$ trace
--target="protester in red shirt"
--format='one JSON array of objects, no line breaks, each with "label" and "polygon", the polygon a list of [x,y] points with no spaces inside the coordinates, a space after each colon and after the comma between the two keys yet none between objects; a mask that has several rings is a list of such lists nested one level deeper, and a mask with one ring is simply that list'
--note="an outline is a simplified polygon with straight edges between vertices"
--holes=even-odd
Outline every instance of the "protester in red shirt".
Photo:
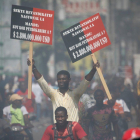
[{"label": "protester in red shirt", "polygon": [[61,140],[65,139],[70,140],[89,140],[86,137],[87,135],[79,123],[75,122],[68,122],[67,119],[68,117],[66,108],[62,107],[58,107],[55,111],[55,116],[56,124],[48,126],[45,131],[41,140]]},{"label": "protester in red shirt", "polygon": [[36,111],[34,110],[35,108],[35,96],[33,92],[32,93],[32,99],[28,99],[28,93],[27,84],[26,84],[24,79],[22,79],[21,81],[20,79],[19,86],[19,92],[18,90],[17,94],[23,97],[23,102],[22,103],[26,108],[28,112],[28,113],[32,113]]}]

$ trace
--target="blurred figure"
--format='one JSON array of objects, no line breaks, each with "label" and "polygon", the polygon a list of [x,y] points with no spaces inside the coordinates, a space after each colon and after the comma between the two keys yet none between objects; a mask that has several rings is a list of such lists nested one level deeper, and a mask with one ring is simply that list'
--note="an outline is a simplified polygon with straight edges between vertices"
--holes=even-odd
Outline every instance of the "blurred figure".
[{"label": "blurred figure", "polygon": [[132,128],[128,130],[124,133],[122,140],[140,140],[140,128]]},{"label": "blurred figure", "polygon": [[85,132],[87,132],[85,118],[85,114],[88,109],[95,105],[96,102],[93,96],[92,98],[91,96],[93,93],[93,91],[90,86],[89,86],[86,91],[82,96],[80,99],[79,104],[79,122],[80,124],[83,128]]},{"label": "blurred figure", "polygon": [[115,113],[113,109],[113,108],[108,105],[103,104],[104,97],[104,92],[102,90],[98,89],[99,90],[96,90],[94,94],[94,99],[95,97],[96,102],[95,106],[91,107],[87,112],[86,118],[88,121],[87,126],[89,126],[89,124],[92,124],[93,129],[93,139],[91,140],[113,140],[113,138],[111,130],[111,124],[112,122],[113,126],[116,136],[115,134],[117,140],[119,140],[119,131],[117,121],[117,117],[116,119]]},{"label": "blurred figure", "polygon": [[96,102],[94,98],[91,98],[92,93],[93,95],[93,89],[92,91],[91,87],[88,87],[85,93],[81,96],[80,101],[81,102],[82,102],[86,111],[88,109],[95,105]]},{"label": "blurred figure", "polygon": [[6,83],[3,79],[2,75],[0,75],[0,107],[3,108],[4,108],[5,100],[5,88],[4,88],[6,84]]},{"label": "blurred figure", "polygon": [[140,122],[140,116],[137,105],[137,100],[136,100],[134,92],[132,92],[133,90],[132,91],[130,82],[126,82],[124,87],[124,79],[122,79],[118,81],[119,89],[120,87],[120,91],[121,95],[120,93],[120,99],[123,99],[126,103],[130,111],[132,107],[134,108],[137,119],[137,122]]},{"label": "blurred figure", "polygon": [[9,122],[4,119],[3,118],[3,111],[1,107],[0,109],[0,139],[3,138],[2,140],[10,140],[11,131],[10,127],[10,123],[7,123]]},{"label": "blurred figure", "polygon": [[[28,117],[28,113],[25,107],[23,106],[22,105],[22,101],[23,97],[22,97],[17,94],[14,94],[10,97],[11,105],[8,106],[3,109],[3,117],[9,120],[10,124],[11,125],[18,124],[22,126],[30,127],[34,127],[33,126],[30,122]],[[26,130],[25,131],[25,135],[29,135],[30,139],[31,140],[33,140],[32,135],[30,134],[28,129]]]},{"label": "blurred figure", "polygon": [[119,99],[120,95],[118,88],[115,88],[115,86],[111,92],[112,98],[113,99],[108,101],[108,99],[104,100],[104,104],[108,104],[112,107],[113,107],[115,113],[118,120],[118,123],[120,135],[119,134],[121,140],[123,134],[128,128],[128,121],[132,120],[131,119],[131,116],[130,111],[127,106],[125,102],[121,99]]},{"label": "blurred figure", "polygon": [[35,119],[36,106],[35,101],[35,96],[33,92],[32,93],[32,99],[28,99],[28,94],[27,83],[25,83],[24,79],[20,81],[19,84],[19,88],[20,90],[16,93],[19,95],[22,97],[23,97],[22,103],[26,108],[29,114],[29,118],[31,119]]},{"label": "blurred figure", "polygon": [[11,77],[8,82],[5,86],[5,91],[7,95],[7,93],[14,94],[14,92],[17,88],[18,87],[17,83],[14,83],[14,77]]},{"label": "blurred figure", "polygon": [[10,97],[11,105],[8,106],[3,109],[3,116],[9,120],[10,124],[14,123],[18,123],[22,125],[23,126],[29,123],[28,118],[28,113],[25,107],[23,106],[22,105],[22,101],[23,97],[22,97],[17,94],[14,94]]},{"label": "blurred figure", "polygon": [[137,118],[137,127],[140,127],[140,79],[137,83],[135,88],[134,91],[136,93],[136,97],[138,105],[138,114],[139,116]]},{"label": "blurred figure", "polygon": [[41,105],[41,116],[43,117],[47,117],[48,113],[49,104],[48,106],[49,99],[46,95],[46,94],[43,93],[43,95]]},{"label": "blurred figure", "polygon": [[7,106],[11,104],[10,99],[10,97],[14,94],[12,93],[7,93],[5,96],[5,106]]},{"label": "blurred figure", "polygon": [[126,84],[124,87],[124,79],[120,79],[118,82],[118,87],[120,90],[121,95],[120,93],[120,99],[123,99],[127,105],[130,111],[132,106],[133,106],[136,112],[137,110],[137,106],[136,108],[137,103],[135,98],[134,97],[133,93],[131,92],[131,88],[130,84]]},{"label": "blurred figure", "polygon": [[39,121],[41,113],[41,104],[43,95],[43,91],[42,90],[35,79],[34,81],[33,79],[32,90],[35,95],[36,109],[36,121]]}]

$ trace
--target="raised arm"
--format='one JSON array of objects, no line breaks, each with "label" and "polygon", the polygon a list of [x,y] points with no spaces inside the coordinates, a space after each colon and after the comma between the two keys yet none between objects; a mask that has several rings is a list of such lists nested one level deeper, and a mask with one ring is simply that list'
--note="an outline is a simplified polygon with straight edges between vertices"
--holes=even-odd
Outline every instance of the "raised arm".
[{"label": "raised arm", "polygon": [[95,65],[94,63],[92,70],[89,72],[90,73],[85,76],[85,80],[84,78],[83,80],[76,89],[73,90],[73,92],[76,98],[79,99],[86,90],[89,84],[89,81],[91,81],[96,71],[96,67],[99,67],[100,65],[98,61]]},{"label": "raised arm", "polygon": [[[32,70],[37,81],[44,93],[50,98],[52,97],[52,93],[54,93],[55,92],[53,88],[51,88],[41,74],[40,74],[35,65],[35,63],[34,59],[32,60],[33,68]],[[28,58],[27,61],[28,67],[31,63],[31,62]]]},{"label": "raised arm", "polygon": [[93,68],[91,70],[85,77],[85,78],[87,81],[91,81],[92,80],[94,75],[96,71],[96,67],[99,67],[100,65],[98,61],[97,62],[96,64],[93,64]]},{"label": "raised arm", "polygon": [[[38,70],[37,69],[35,65],[35,62],[33,58],[32,63],[32,70],[34,75],[36,79],[37,80],[41,78],[42,76]],[[28,58],[27,60],[27,65],[30,66],[31,64],[31,62]]]}]

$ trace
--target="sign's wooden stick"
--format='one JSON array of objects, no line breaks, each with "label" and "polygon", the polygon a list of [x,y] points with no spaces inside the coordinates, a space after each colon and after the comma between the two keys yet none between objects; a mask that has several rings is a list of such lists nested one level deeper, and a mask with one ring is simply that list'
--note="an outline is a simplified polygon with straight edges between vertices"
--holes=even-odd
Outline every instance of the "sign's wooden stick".
[{"label": "sign's wooden stick", "polygon": [[[108,88],[104,78],[100,67],[98,68],[99,67],[96,68],[102,83],[104,87],[104,88],[109,100],[112,99],[111,95]],[[91,54],[92,58],[94,63],[97,63],[97,60],[94,54],[95,53]]]},{"label": "sign's wooden stick", "polygon": [[29,59],[31,62],[31,64],[28,68],[28,99],[31,99],[32,87],[32,64],[33,50],[33,42],[30,42],[29,55]]}]

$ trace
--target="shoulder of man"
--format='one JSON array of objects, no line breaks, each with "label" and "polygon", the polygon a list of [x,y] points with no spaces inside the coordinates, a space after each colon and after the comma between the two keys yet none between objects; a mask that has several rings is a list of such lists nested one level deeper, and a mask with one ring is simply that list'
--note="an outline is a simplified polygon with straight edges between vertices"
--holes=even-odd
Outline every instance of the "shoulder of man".
[{"label": "shoulder of man", "polygon": [[53,128],[54,126],[53,125],[49,125],[46,129],[45,132],[49,133],[54,131]]},{"label": "shoulder of man", "polygon": [[69,123],[69,125],[72,124],[72,128],[73,130],[79,128],[81,128],[81,126],[78,122],[72,121],[74,122]]}]

